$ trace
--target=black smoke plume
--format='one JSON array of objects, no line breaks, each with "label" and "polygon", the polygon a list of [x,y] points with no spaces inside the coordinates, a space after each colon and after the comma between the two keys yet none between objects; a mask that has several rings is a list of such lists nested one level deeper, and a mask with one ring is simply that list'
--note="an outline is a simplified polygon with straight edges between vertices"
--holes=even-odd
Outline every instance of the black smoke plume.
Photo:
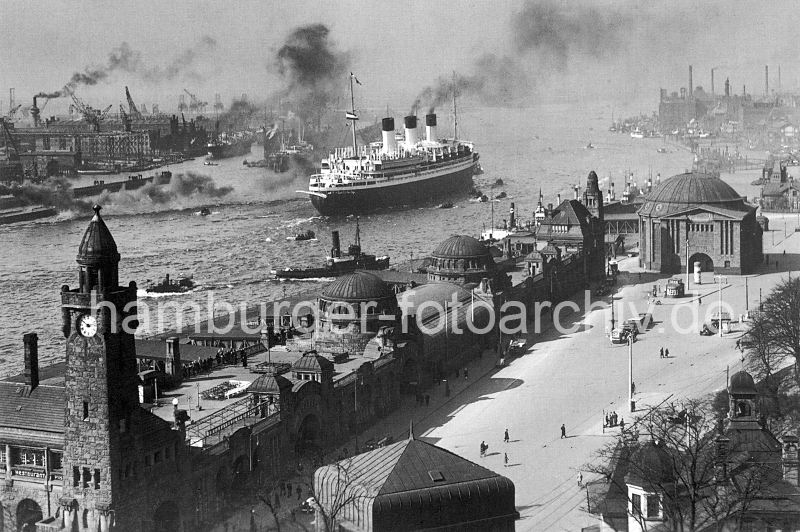
[{"label": "black smoke plume", "polygon": [[131,48],[127,42],[123,42],[109,53],[106,65],[87,67],[82,71],[74,73],[62,90],[49,93],[39,93],[42,97],[52,98],[64,96],[81,86],[93,86],[109,77],[114,71],[120,71],[135,75],[144,81],[151,82],[171,81],[180,77],[197,80],[202,77],[193,68],[198,58],[214,50],[217,45],[216,40],[207,35],[202,37],[195,45],[182,51],[164,66],[152,65],[147,64],[141,57],[141,53]]},{"label": "black smoke plume", "polygon": [[454,88],[459,95],[471,96],[488,105],[511,105],[523,103],[523,97],[529,96],[536,83],[568,70],[574,60],[582,58],[609,58],[625,47],[634,22],[628,12],[610,7],[599,9],[589,5],[559,3],[549,0],[528,2],[513,18],[509,30],[512,53],[502,56],[488,54],[478,58],[467,74],[457,73],[452,76],[442,76],[432,85],[422,90],[413,103],[412,110],[424,105],[431,109],[451,99]]},{"label": "black smoke plume", "polygon": [[330,30],[324,24],[314,24],[296,28],[287,38],[284,44],[278,49],[275,59],[277,70],[287,84],[281,96],[293,98],[295,112],[306,120],[312,119],[318,127],[322,116],[329,108],[331,103],[340,95],[345,84],[349,70],[350,56],[347,52],[339,51],[329,37]]}]

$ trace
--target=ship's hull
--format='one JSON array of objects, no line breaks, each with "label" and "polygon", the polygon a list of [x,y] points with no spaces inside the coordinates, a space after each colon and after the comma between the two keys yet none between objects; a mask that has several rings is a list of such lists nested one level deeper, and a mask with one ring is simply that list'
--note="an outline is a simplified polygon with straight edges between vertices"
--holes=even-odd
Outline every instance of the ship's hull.
[{"label": "ship's hull", "polygon": [[340,216],[372,212],[394,207],[416,205],[424,203],[435,203],[436,199],[470,191],[473,186],[473,178],[477,163],[476,156],[471,165],[423,180],[417,180],[384,186],[346,190],[333,190],[324,192],[324,196],[310,194],[312,204],[321,215]]},{"label": "ship's hull", "polygon": [[25,207],[27,208],[0,210],[0,225],[29,221],[55,216],[58,213],[56,209],[48,207]]},{"label": "ship's hull", "polygon": [[334,263],[333,267],[312,268],[300,269],[287,269],[275,271],[275,277],[279,279],[305,279],[334,277],[348,274],[360,270],[384,270],[389,268],[389,257],[383,257],[370,261],[358,261],[342,263]]},{"label": "ship's hull", "polygon": [[248,140],[246,141],[241,141],[228,144],[223,143],[217,144],[209,144],[207,147],[208,156],[214,159],[219,159],[245,155],[251,152],[252,140]]}]

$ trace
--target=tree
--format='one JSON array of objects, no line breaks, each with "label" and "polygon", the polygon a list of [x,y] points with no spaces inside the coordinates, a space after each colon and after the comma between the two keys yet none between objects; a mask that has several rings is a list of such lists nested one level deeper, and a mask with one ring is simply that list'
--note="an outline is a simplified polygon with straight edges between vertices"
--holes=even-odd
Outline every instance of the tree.
[{"label": "tree", "polygon": [[732,447],[719,431],[719,425],[708,402],[691,400],[683,404],[671,403],[654,408],[616,441],[610,443],[598,452],[596,461],[584,466],[584,470],[601,474],[608,486],[591,505],[596,508],[608,508],[614,505],[614,496],[619,510],[621,500],[626,504],[625,514],[637,520],[644,531],[652,521],[648,520],[641,499],[629,491],[627,484],[639,486],[646,492],[659,499],[659,511],[664,521],[657,521],[659,528],[679,532],[692,532],[722,523],[735,528],[744,517],[753,500],[771,479],[768,468],[753,465],[745,454]]},{"label": "tree", "polygon": [[768,395],[773,402],[776,415],[780,418],[781,412],[779,396],[782,383],[782,379],[778,371],[784,367],[788,354],[777,347],[774,340],[776,334],[773,321],[766,312],[759,311],[755,313],[750,322],[749,328],[741,339],[741,347],[745,355],[745,362],[747,370],[753,375],[756,380],[762,382]]},{"label": "tree", "polygon": [[367,496],[366,491],[359,481],[359,475],[353,466],[353,457],[320,467],[314,474],[313,491],[317,515],[316,519],[319,529],[329,532],[336,530],[336,523],[345,513],[350,518],[356,519],[361,509],[359,503],[364,501]]},{"label": "tree", "polygon": [[[768,346],[770,356],[774,361],[775,357],[791,357],[793,362],[795,382],[800,386],[800,278],[794,277],[780,282],[767,297],[763,304],[763,327],[756,329],[751,328],[747,335],[749,345],[760,346]],[[748,356],[756,359],[760,358],[757,351],[753,354],[748,348]]]}]

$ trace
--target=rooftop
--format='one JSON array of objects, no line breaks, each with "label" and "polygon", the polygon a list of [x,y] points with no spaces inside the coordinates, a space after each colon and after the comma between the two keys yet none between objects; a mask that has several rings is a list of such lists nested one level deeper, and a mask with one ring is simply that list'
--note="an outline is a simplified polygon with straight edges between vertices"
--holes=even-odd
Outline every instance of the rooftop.
[{"label": "rooftop", "polygon": [[481,242],[473,237],[465,235],[455,235],[450,237],[438,245],[432,254],[433,257],[440,258],[462,258],[485,257],[489,256],[489,252],[486,246]]}]

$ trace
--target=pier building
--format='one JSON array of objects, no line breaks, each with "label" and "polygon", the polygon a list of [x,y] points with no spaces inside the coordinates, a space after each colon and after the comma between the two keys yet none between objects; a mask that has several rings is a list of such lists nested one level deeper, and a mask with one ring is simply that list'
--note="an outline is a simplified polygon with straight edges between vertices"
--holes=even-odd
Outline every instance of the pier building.
[{"label": "pier building", "polygon": [[664,273],[681,273],[693,269],[697,262],[703,272],[738,274],[751,273],[762,261],[762,230],[756,219],[756,207],[750,204],[730,186],[719,178],[709,174],[690,172],[668,178],[645,197],[645,202],[639,210],[640,264],[643,268]]}]

